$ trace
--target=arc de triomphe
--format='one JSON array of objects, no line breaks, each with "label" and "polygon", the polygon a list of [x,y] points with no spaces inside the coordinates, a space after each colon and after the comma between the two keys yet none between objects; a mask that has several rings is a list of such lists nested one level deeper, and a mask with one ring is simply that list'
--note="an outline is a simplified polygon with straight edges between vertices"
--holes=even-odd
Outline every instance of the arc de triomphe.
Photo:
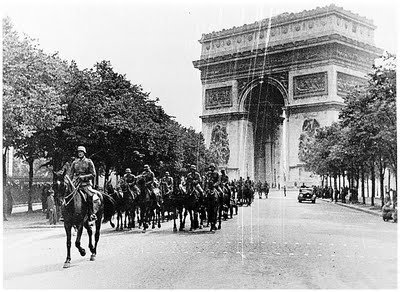
[{"label": "arc de triomphe", "polygon": [[313,131],[316,127],[329,125],[338,119],[338,113],[343,104],[343,97],[356,85],[365,82],[374,60],[382,51],[374,46],[375,27],[372,21],[337,6],[332,5],[325,7],[293,14],[286,13],[251,24],[202,35],[200,42],[202,46],[200,60],[194,61],[194,67],[201,71],[202,93],[203,100],[202,129],[207,146],[218,155],[221,167],[225,168],[230,178],[249,177],[253,179],[277,184],[290,186],[303,183],[318,183],[318,178],[306,171],[298,156],[300,135],[304,132]]}]

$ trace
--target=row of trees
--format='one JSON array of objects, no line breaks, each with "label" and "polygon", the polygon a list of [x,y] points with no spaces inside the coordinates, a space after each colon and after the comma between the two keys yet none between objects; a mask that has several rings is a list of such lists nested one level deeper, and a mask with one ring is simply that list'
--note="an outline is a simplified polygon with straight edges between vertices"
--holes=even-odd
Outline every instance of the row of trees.
[{"label": "row of trees", "polygon": [[[33,162],[40,158],[46,158],[48,162],[42,166],[57,170],[74,156],[78,145],[86,145],[88,154],[94,162],[98,173],[104,175],[106,181],[113,170],[121,175],[126,167],[130,167],[134,173],[142,170],[143,163],[149,164],[160,176],[167,170],[176,175],[186,172],[189,164],[196,164],[199,169],[204,169],[205,165],[215,161],[212,154],[206,149],[202,135],[191,128],[183,127],[164,111],[139,85],[132,84],[125,76],[114,71],[109,61],[101,61],[92,68],[80,70],[75,62],[68,63],[55,54],[49,55],[42,51],[36,41],[25,35],[21,37],[15,30],[9,18],[4,18],[3,24],[3,182],[7,177],[5,163],[8,149],[14,146],[16,156],[25,160],[29,165],[29,187],[31,191],[34,171]],[[32,210],[30,199],[27,209]]]},{"label": "row of trees", "polygon": [[361,184],[361,195],[365,204],[365,180],[370,178],[372,185],[371,202],[374,206],[375,188],[375,181],[378,176],[380,183],[380,195],[383,200],[384,193],[384,182],[385,174],[393,174],[396,179],[393,183],[397,192],[397,180],[396,103],[396,56],[386,53],[381,59],[378,65],[374,65],[373,71],[369,76],[368,84],[358,86],[344,98],[345,105],[339,115],[339,121],[329,126],[318,129],[314,134],[307,137],[301,137],[308,143],[303,143],[300,149],[300,159],[304,161],[308,169],[323,177],[332,177],[337,188],[337,179],[347,177],[348,185],[353,188],[358,188]]}]

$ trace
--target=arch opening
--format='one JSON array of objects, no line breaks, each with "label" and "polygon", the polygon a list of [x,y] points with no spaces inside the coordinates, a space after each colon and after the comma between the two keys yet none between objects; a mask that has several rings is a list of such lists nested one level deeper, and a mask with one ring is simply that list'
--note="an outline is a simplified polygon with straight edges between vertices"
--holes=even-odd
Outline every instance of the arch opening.
[{"label": "arch opening", "polygon": [[252,123],[254,155],[254,181],[268,182],[270,186],[278,186],[279,182],[283,179],[282,167],[283,167],[282,159],[284,155],[282,155],[285,135],[283,132],[283,123],[285,119],[285,113],[284,108],[285,104],[284,97],[280,90],[271,83],[260,81],[257,85],[251,88],[248,93],[244,102],[244,110],[248,112],[248,120]]}]

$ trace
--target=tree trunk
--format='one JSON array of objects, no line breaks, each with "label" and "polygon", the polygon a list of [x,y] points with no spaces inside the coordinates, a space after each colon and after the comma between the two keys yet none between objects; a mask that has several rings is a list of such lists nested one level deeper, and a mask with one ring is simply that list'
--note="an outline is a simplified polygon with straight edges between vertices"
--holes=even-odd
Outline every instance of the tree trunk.
[{"label": "tree trunk", "polygon": [[337,189],[337,175],[335,175],[334,178],[334,189]]},{"label": "tree trunk", "polygon": [[375,173],[374,164],[372,164],[371,167],[370,172],[371,170],[371,180],[372,184],[371,187],[371,206],[374,206],[375,190]]},{"label": "tree trunk", "polygon": [[7,166],[6,159],[8,151],[8,147],[5,147],[3,151],[3,161],[2,165],[3,169],[3,220],[6,221],[7,221],[6,214],[7,209],[7,205],[8,201],[6,195],[7,175]]},{"label": "tree trunk", "polygon": [[365,179],[364,170],[362,167],[361,172],[361,192],[363,203],[363,204],[367,203],[365,201]]},{"label": "tree trunk", "polygon": [[106,164],[105,171],[104,184],[103,189],[104,187],[104,191],[106,191],[106,187],[110,174],[110,165],[108,164]]},{"label": "tree trunk", "polygon": [[29,182],[28,199],[28,213],[33,212],[32,203],[32,196],[33,174],[33,166],[34,160],[33,158],[29,158],[27,161],[29,165]]},{"label": "tree trunk", "polygon": [[380,188],[380,193],[381,203],[381,207],[383,207],[384,203],[384,176],[385,170],[383,166],[382,161],[380,161],[379,166],[379,170]]}]

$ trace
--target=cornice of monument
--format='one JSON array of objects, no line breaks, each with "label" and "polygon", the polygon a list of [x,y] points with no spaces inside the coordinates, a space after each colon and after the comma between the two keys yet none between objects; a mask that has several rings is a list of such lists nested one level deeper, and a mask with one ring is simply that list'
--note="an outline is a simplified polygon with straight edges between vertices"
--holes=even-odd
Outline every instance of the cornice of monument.
[{"label": "cornice of monument", "polygon": [[352,20],[360,23],[372,29],[376,28],[372,20],[357,14],[338,6],[333,4],[323,7],[318,7],[314,9],[310,10],[305,10],[301,12],[297,13],[283,13],[278,15],[271,18],[267,18],[260,21],[257,21],[251,24],[245,24],[241,26],[228,29],[223,29],[222,31],[218,31],[202,35],[202,38],[198,41],[201,43],[212,40],[216,39],[258,30],[263,29],[269,26],[271,21],[271,27],[273,27],[292,23],[301,20],[317,18],[321,16],[326,16],[332,14],[336,14],[343,17],[346,17]]},{"label": "cornice of monument", "polygon": [[339,34],[331,34],[333,35],[324,36],[303,40],[270,46],[269,47],[243,51],[204,59],[197,60],[193,62],[194,67],[199,69],[203,66],[207,65],[220,63],[225,61],[229,61],[248,58],[254,57],[255,55],[259,56],[266,53],[268,54],[275,53],[282,51],[294,50],[306,47],[318,45],[325,43],[334,42],[339,42],[343,43],[347,45],[353,46],[357,49],[362,49],[370,53],[375,55],[382,54],[383,50],[372,45],[361,42],[347,37]]}]

